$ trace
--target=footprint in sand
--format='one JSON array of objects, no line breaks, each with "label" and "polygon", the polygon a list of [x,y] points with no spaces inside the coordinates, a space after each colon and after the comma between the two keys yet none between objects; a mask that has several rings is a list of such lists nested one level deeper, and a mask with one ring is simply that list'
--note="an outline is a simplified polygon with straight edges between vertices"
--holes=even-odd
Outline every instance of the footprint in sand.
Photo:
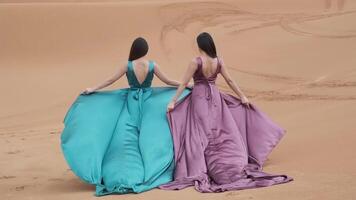
[{"label": "footprint in sand", "polygon": [[2,176],[1,175],[0,180],[3,179],[12,179],[17,177],[15,176]]},{"label": "footprint in sand", "polygon": [[64,179],[58,178],[51,178],[47,180],[53,182],[64,181]]},{"label": "footprint in sand", "polygon": [[5,152],[8,154],[17,154],[23,152],[23,150],[17,150],[13,151]]},{"label": "footprint in sand", "polygon": [[23,191],[25,188],[25,186],[19,186],[15,188],[15,191]]},{"label": "footprint in sand", "polygon": [[227,197],[235,197],[239,196],[239,199],[246,200],[250,200],[254,198],[251,196],[241,196],[241,193],[237,192],[229,192],[224,195]]}]

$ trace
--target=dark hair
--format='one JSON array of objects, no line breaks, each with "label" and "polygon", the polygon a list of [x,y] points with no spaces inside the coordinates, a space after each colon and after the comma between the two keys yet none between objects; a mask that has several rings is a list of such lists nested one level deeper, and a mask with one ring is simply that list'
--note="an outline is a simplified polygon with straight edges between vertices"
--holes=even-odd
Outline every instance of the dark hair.
[{"label": "dark hair", "polygon": [[197,39],[198,46],[200,49],[210,56],[210,57],[215,58],[217,57],[216,48],[213,39],[209,33],[205,32],[198,34],[196,41]]},{"label": "dark hair", "polygon": [[132,44],[128,60],[131,61],[135,60],[144,56],[147,54],[149,48],[148,45],[147,41],[143,38],[141,37],[139,37],[135,39]]}]

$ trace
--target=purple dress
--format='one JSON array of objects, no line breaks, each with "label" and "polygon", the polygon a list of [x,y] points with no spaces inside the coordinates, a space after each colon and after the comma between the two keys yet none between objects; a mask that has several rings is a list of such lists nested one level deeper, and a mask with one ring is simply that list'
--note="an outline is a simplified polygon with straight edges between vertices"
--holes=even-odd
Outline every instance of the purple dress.
[{"label": "purple dress", "polygon": [[249,108],[242,104],[241,101],[233,96],[221,93],[215,85],[216,76],[220,73],[221,66],[219,62],[216,73],[208,78],[205,77],[202,71],[202,61],[199,56],[197,59],[198,67],[194,75],[194,88],[190,94],[177,103],[173,111],[167,113],[174,142],[175,160],[175,168],[174,181],[160,186],[161,189],[173,190],[182,189],[191,186],[195,186],[196,190],[203,192],[221,192],[229,190],[236,190],[268,186],[288,182],[293,179],[285,175],[273,175],[262,172],[262,166],[271,150],[275,147],[285,133],[285,131],[271,120],[254,105]]}]

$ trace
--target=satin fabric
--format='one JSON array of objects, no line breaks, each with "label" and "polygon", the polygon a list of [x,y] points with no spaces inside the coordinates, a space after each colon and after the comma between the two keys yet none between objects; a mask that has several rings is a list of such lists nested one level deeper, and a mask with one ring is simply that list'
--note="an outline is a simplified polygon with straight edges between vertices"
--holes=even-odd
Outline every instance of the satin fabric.
[{"label": "satin fabric", "polygon": [[[126,74],[130,88],[108,91],[102,91],[87,95],[79,95],[68,111],[64,120],[65,127],[61,136],[61,144],[63,153],[71,169],[79,178],[88,183],[96,185],[96,195],[100,196],[115,193],[121,194],[128,193],[139,193],[149,190],[172,180],[174,167],[173,156],[173,143],[166,116],[166,107],[177,88],[167,87],[150,87],[154,76],[154,63],[150,62],[148,75],[143,83],[138,82],[134,72],[132,62],[129,62]],[[183,96],[190,92],[186,89]]]},{"label": "satin fabric", "polygon": [[293,179],[285,175],[274,175],[266,173],[262,171],[262,166],[270,153],[284,135],[285,131],[254,105],[249,108],[241,103],[241,101],[233,96],[221,93],[214,83],[221,69],[220,63],[218,61],[217,71],[211,77],[205,77],[202,70],[202,60],[198,57],[197,59],[198,67],[194,75],[194,87],[191,93],[179,102],[178,102],[173,111],[167,113],[174,142],[175,160],[175,173],[173,182],[160,186],[161,189],[173,190],[182,189],[193,185],[199,192],[221,192],[229,190],[235,190],[268,186],[288,182]]}]

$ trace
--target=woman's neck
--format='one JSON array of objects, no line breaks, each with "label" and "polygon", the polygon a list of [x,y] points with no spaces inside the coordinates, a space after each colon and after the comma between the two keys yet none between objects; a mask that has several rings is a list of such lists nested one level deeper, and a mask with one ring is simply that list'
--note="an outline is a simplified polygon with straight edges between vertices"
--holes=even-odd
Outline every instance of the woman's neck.
[{"label": "woman's neck", "polygon": [[204,52],[201,52],[200,55],[200,57],[202,57],[206,60],[214,60],[217,58],[213,58],[208,55]]},{"label": "woman's neck", "polygon": [[144,56],[135,60],[132,61],[136,62],[140,62],[147,61],[146,56]]}]

